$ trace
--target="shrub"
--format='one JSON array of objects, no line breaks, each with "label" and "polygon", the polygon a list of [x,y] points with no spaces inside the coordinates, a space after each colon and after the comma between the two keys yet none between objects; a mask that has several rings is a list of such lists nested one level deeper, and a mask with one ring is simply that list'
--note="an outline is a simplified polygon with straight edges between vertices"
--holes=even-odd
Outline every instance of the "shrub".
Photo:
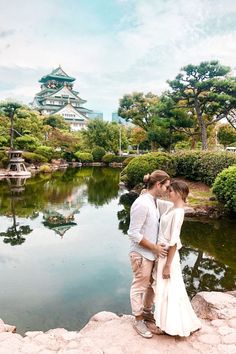
[{"label": "shrub", "polygon": [[98,147],[95,147],[92,151],[93,158],[95,162],[101,162],[103,157],[104,156],[106,152],[104,148],[102,147],[96,146]]},{"label": "shrub", "polygon": [[38,163],[47,162],[47,159],[43,156],[39,155],[35,153],[29,152],[23,152],[23,154],[22,155],[26,162],[31,163]]},{"label": "shrub", "polygon": [[40,144],[38,139],[32,136],[24,135],[25,136],[17,137],[15,140],[16,147],[23,150],[31,151],[31,152],[35,150]]},{"label": "shrub", "polygon": [[224,170],[218,174],[214,182],[213,187],[213,191],[215,194],[218,200],[224,204],[225,208],[231,212],[236,213],[236,165],[233,165]]},{"label": "shrub", "polygon": [[111,153],[108,153],[104,155],[102,159],[103,162],[108,164],[112,162],[115,162],[116,155],[115,155]]},{"label": "shrub", "polygon": [[81,152],[77,151],[75,154],[75,156],[77,159],[79,161],[83,163],[86,163],[93,162],[93,155],[91,153],[85,152]]},{"label": "shrub", "polygon": [[0,168],[4,168],[7,167],[9,161],[8,154],[4,151],[0,151]]},{"label": "shrub", "polygon": [[6,138],[2,136],[0,136],[0,147],[6,147],[8,142],[7,138]]},{"label": "shrub", "polygon": [[200,158],[200,152],[194,151],[196,152],[180,152],[177,154],[175,154],[177,163],[177,167],[176,174],[181,176],[185,176],[187,178],[194,180],[198,180],[198,174],[197,165]]},{"label": "shrub", "polygon": [[51,173],[52,171],[52,167],[48,166],[50,165],[45,164],[43,165],[42,165],[39,167],[39,171],[43,173]]},{"label": "shrub", "polygon": [[143,181],[143,176],[148,173],[150,173],[155,170],[160,169],[165,171],[173,177],[176,173],[176,160],[174,156],[169,154],[163,153],[151,153],[136,157],[125,167],[125,168],[122,172],[122,180],[127,182],[129,187],[132,187],[139,183]]},{"label": "shrub", "polygon": [[236,154],[227,152],[196,152],[180,153],[176,155],[177,161],[177,175],[182,175],[193,180],[199,180],[209,185],[212,185],[218,173],[231,165],[236,164]]},{"label": "shrub", "polygon": [[112,162],[122,163],[123,163],[123,162],[126,158],[126,156],[120,156],[116,155],[114,158],[114,161]]},{"label": "shrub", "polygon": [[54,153],[54,149],[52,147],[44,146],[40,146],[33,152],[39,155],[43,156],[48,160],[46,161],[51,161],[51,160],[54,156],[53,157]]},{"label": "shrub", "polygon": [[124,162],[123,160],[123,165],[126,166],[131,162],[129,161],[131,161],[135,158],[132,156],[125,158]]}]

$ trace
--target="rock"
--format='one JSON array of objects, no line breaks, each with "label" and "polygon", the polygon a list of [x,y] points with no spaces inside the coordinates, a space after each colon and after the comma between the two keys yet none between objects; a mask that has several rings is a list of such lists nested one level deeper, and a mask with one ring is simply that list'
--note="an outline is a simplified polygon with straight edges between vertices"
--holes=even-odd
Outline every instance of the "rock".
[{"label": "rock", "polygon": [[102,322],[111,321],[111,320],[119,318],[117,315],[111,312],[101,311],[103,312],[100,312],[93,316],[90,320],[91,321],[95,321]]},{"label": "rock", "polygon": [[236,316],[236,298],[230,294],[219,292],[201,292],[194,296],[191,303],[197,315],[201,318],[210,320],[219,319],[226,319],[224,318],[230,319]]}]

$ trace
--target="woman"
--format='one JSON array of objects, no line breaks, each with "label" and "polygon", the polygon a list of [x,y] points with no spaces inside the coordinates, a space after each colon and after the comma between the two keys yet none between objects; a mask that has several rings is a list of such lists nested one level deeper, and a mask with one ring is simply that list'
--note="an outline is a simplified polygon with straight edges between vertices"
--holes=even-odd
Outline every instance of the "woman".
[{"label": "woman", "polygon": [[180,263],[180,259],[178,250],[182,247],[180,239],[180,234],[181,228],[184,218],[184,207],[189,191],[187,184],[182,181],[173,181],[169,187],[169,200],[173,203],[161,217],[159,231],[158,243],[165,243],[168,250],[168,256],[159,259],[157,263],[157,268],[155,276],[156,280],[154,287],[155,293],[155,311],[154,316],[156,321],[156,325],[164,332],[170,335],[189,336],[193,332],[201,328],[201,324],[193,310],[186,291],[182,275]]}]

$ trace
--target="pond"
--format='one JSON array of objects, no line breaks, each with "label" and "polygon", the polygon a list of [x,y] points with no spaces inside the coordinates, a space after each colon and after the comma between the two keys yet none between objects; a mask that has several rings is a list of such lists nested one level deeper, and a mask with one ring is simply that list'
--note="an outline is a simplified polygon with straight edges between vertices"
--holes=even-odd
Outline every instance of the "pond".
[{"label": "pond", "polygon": [[[7,323],[16,325],[18,333],[23,333],[28,330],[46,330],[57,327],[63,327],[70,330],[78,330],[84,326],[92,315],[103,310],[120,313],[130,313],[129,290],[131,275],[128,256],[129,248],[129,241],[126,234],[129,221],[130,202],[125,198],[119,198],[127,191],[119,187],[119,169],[103,168],[99,167],[72,169],[56,172],[52,175],[41,175],[25,180],[0,180],[0,253],[1,275],[0,300],[0,317]],[[181,252],[183,271],[188,292],[190,296],[201,290],[231,290],[235,288],[236,265],[236,220],[185,220],[183,228],[182,239],[184,246]]]}]

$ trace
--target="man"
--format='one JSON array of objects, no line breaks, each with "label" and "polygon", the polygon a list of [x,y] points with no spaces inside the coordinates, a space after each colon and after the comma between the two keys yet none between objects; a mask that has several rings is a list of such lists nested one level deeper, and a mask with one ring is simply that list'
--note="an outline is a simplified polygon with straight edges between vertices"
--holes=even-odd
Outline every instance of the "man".
[{"label": "man", "polygon": [[139,334],[145,338],[151,338],[152,334],[146,324],[145,319],[149,321],[153,319],[152,309],[154,301],[154,293],[151,285],[153,281],[152,277],[152,273],[156,258],[166,256],[167,252],[164,245],[158,245],[157,242],[160,217],[171,203],[157,199],[157,197],[165,193],[170,185],[170,178],[168,174],[161,170],[157,170],[149,174],[144,177],[144,181],[147,185],[146,193],[140,195],[133,204],[130,211],[130,223],[128,233],[131,243],[130,257],[133,274],[133,280],[130,292],[130,296],[132,312],[135,317],[134,328]]}]

